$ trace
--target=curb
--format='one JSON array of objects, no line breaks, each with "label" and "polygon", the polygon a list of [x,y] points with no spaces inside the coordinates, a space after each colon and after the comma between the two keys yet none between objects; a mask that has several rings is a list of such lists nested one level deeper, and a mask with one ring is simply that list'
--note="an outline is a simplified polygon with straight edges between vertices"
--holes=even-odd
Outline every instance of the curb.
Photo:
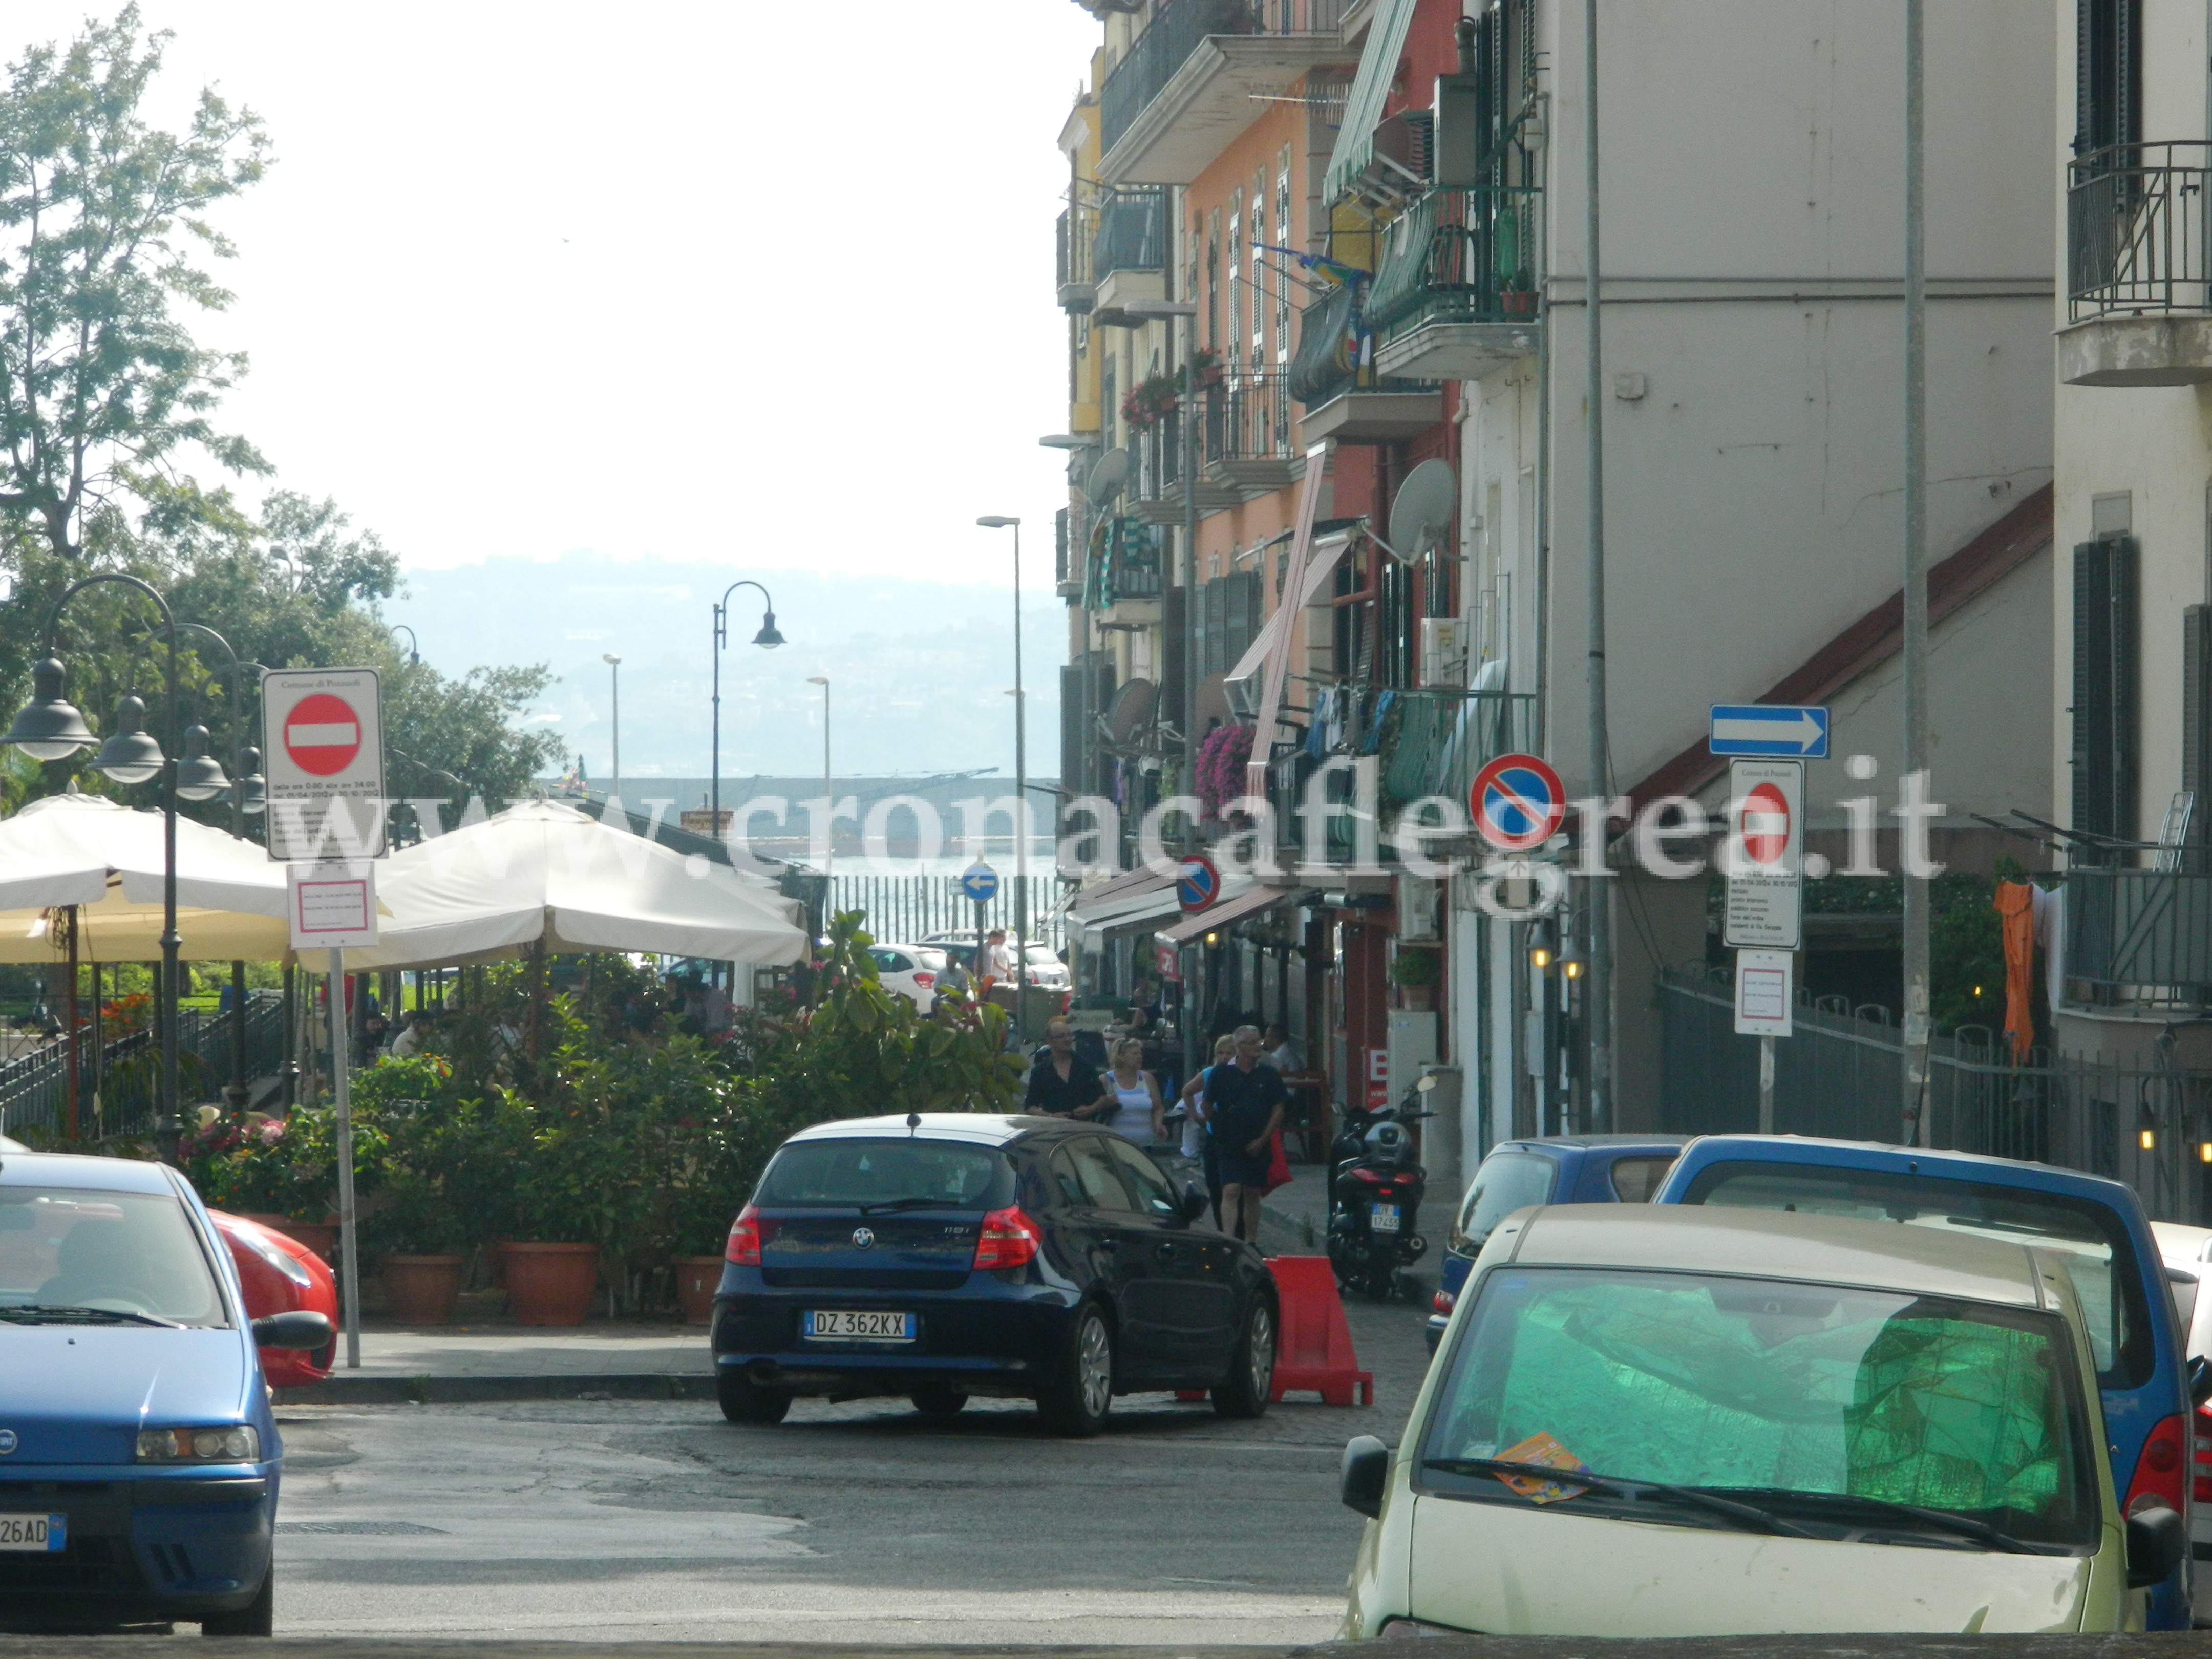
[{"label": "curb", "polygon": [[562,1400],[711,1400],[716,1397],[715,1377],[712,1373],[639,1373],[602,1375],[582,1373],[524,1376],[362,1376],[336,1374],[322,1383],[274,1390],[278,1406],[455,1404]]}]

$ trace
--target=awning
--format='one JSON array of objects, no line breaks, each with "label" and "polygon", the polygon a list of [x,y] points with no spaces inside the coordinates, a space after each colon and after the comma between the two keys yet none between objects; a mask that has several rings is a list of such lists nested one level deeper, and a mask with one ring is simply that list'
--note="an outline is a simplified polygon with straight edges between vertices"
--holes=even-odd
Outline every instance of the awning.
[{"label": "awning", "polygon": [[1068,907],[1067,920],[1082,948],[1097,951],[1114,938],[1152,930],[1161,921],[1180,915],[1175,876],[1141,867],[1101,883],[1080,893]]},{"label": "awning", "polygon": [[1327,584],[1350,544],[1350,532],[1337,532],[1316,539],[1304,577],[1294,603],[1279,602],[1224,682],[1231,709],[1242,719],[1252,719],[1257,713],[1261,676],[1276,640],[1292,618],[1311,605]]},{"label": "awning", "polygon": [[1241,893],[1218,901],[1208,909],[1192,915],[1158,934],[1161,939],[1180,945],[1189,943],[1206,933],[1294,900],[1300,890],[1294,888],[1254,886]]},{"label": "awning", "polygon": [[1380,123],[1416,9],[1416,0],[1378,0],[1325,178],[1324,206],[1333,204],[1350,191],[1353,181],[1370,164],[1374,131]]}]

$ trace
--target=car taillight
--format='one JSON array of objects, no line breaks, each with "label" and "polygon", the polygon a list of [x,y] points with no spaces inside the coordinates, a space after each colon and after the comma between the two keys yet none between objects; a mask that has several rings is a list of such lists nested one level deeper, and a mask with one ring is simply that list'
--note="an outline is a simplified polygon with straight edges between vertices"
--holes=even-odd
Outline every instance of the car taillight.
[{"label": "car taillight", "polygon": [[933,987],[934,975],[927,971],[918,971],[913,975],[914,982],[918,988],[927,989]]},{"label": "car taillight", "polygon": [[1017,1206],[988,1212],[981,1222],[972,1265],[975,1270],[994,1270],[1022,1267],[1035,1259],[1041,1239],[1036,1224]]},{"label": "car taillight", "polygon": [[1449,1316],[1455,1306],[1455,1293],[1438,1289],[1432,1297],[1432,1310],[1440,1315]]},{"label": "car taillight", "polygon": [[2193,1412],[2193,1468],[2192,1495],[2195,1502],[2212,1504],[2212,1406],[2200,1406]]},{"label": "car taillight", "polygon": [[2185,1513],[2185,1472],[2190,1466],[2189,1433],[2181,1415],[2163,1419],[2150,1430],[2135,1468],[2124,1506],[2124,1513],[2135,1514],[2142,1499],[2160,1501],[2178,1512]]},{"label": "car taillight", "polygon": [[757,1209],[749,1203],[735,1219],[728,1237],[725,1255],[726,1261],[735,1265],[759,1267],[762,1260],[762,1236]]}]

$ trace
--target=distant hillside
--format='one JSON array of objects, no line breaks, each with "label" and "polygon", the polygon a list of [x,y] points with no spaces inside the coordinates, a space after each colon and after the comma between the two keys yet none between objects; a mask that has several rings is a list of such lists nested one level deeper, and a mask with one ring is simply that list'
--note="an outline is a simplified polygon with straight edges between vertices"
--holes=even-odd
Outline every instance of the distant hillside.
[{"label": "distant hillside", "polygon": [[[761,608],[755,589],[737,592],[722,667],[722,774],[817,775],[822,763],[821,689],[806,683],[811,674],[832,678],[834,768],[842,776],[996,769],[1010,781],[1014,763],[1012,586],[1003,590],[813,572],[761,572],[788,644],[773,652],[751,646]],[[708,770],[710,607],[730,581],[753,574],[741,568],[659,561],[615,563],[583,553],[550,562],[503,557],[463,568],[410,572],[405,592],[386,604],[387,619],[414,629],[425,658],[451,674],[480,664],[544,662],[560,677],[538,712],[599,780],[610,770],[608,652],[621,655],[622,769],[625,778],[702,778]],[[1030,768],[1035,776],[1057,775],[1058,670],[1065,659],[1065,605],[1051,595],[1049,556],[1024,569]]]}]

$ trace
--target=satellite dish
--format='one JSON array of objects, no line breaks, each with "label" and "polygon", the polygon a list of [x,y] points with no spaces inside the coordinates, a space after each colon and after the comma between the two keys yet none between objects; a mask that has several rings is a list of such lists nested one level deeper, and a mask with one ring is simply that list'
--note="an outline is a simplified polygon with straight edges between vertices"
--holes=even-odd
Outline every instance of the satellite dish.
[{"label": "satellite dish", "polygon": [[1141,678],[1130,679],[1119,688],[1106,712],[1100,720],[1109,746],[1118,749],[1128,747],[1138,732],[1152,722],[1158,706],[1158,687],[1153,682]]},{"label": "satellite dish", "polygon": [[1087,498],[1093,506],[1103,506],[1114,500],[1125,486],[1131,470],[1131,458],[1126,447],[1116,447],[1107,452],[1091,470],[1085,488]]},{"label": "satellite dish", "polygon": [[1410,471],[1396,493],[1389,517],[1389,538],[1392,547],[1409,559],[1439,545],[1449,545],[1458,496],[1456,480],[1450,466],[1443,460],[1432,459],[1421,462]]}]

